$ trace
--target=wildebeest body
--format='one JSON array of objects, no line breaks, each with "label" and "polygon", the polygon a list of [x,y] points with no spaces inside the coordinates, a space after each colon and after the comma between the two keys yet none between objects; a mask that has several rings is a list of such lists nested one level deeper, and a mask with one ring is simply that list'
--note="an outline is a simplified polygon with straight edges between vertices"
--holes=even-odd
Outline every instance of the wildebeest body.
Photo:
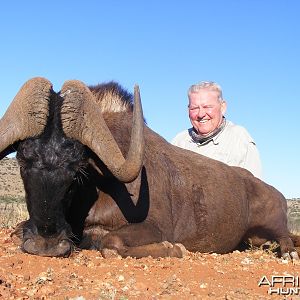
[{"label": "wildebeest body", "polygon": [[[228,166],[222,163],[171,145],[149,128],[145,128],[145,139],[146,143],[144,165],[143,171],[133,183],[125,184],[123,188],[128,190],[128,194],[117,196],[112,195],[105,198],[108,205],[100,198],[91,211],[86,221],[86,225],[98,224],[109,230],[113,219],[115,229],[126,224],[126,220],[123,216],[128,210],[131,215],[130,222],[134,220],[148,222],[157,226],[161,233],[161,240],[167,240],[173,243],[182,243],[189,250],[196,251],[225,253],[236,248],[249,229],[254,228],[264,227],[263,220],[268,224],[268,211],[272,211],[276,204],[278,213],[275,224],[270,223],[271,231],[280,218],[283,222],[282,227],[286,221],[285,199],[273,188],[260,181],[245,170]],[[124,129],[124,115],[117,113],[114,117],[105,118],[108,125],[123,153],[127,153],[128,145],[124,144],[124,136],[130,134],[130,121]],[[120,183],[115,180],[115,186],[108,189],[112,191],[121,191]],[[111,205],[116,208],[112,211],[117,215],[111,215],[107,224],[104,222],[106,214],[112,212]],[[141,188],[145,190],[142,199],[138,200],[141,177],[143,178]],[[123,214],[115,202],[127,205]],[[274,240],[275,234],[270,233],[269,238]],[[112,186],[114,179],[107,179]],[[137,239],[136,244],[143,242]],[[122,129],[117,125],[122,123]],[[258,191],[262,185],[262,191]],[[257,229],[256,234],[260,235]],[[144,172],[144,176],[140,175]]]},{"label": "wildebeest body", "polygon": [[[40,102],[39,110],[32,112],[35,106],[29,107],[29,119],[33,114],[41,117],[42,121],[37,121],[37,133],[20,134],[17,129],[9,136],[5,128],[13,113],[8,112],[2,120],[3,141],[0,150],[7,154],[7,148],[17,141],[17,157],[20,163],[26,194],[26,198],[30,219],[19,227],[23,250],[30,253],[49,256],[60,256],[69,254],[71,250],[70,240],[82,248],[99,249],[105,254],[106,249],[113,249],[123,256],[182,256],[182,244],[189,250],[193,251],[225,253],[237,248],[241,242],[251,237],[255,245],[271,239],[279,242],[282,254],[296,257],[295,249],[287,228],[286,201],[281,193],[241,168],[228,166],[222,163],[172,145],[145,125],[137,116],[138,106],[132,109],[131,96],[114,83],[88,88],[78,81],[67,82],[58,94],[49,88],[49,82],[40,78],[36,82],[28,82],[32,89],[21,90],[21,94]],[[34,91],[43,89],[42,97]]]}]

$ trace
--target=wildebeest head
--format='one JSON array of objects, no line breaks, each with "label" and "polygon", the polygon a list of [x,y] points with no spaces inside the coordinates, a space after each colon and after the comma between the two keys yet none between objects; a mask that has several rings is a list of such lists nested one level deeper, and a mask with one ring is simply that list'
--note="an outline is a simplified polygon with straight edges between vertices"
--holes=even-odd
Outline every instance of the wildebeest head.
[{"label": "wildebeest head", "polygon": [[72,246],[71,238],[72,234],[70,226],[66,220],[66,214],[73,196],[74,188],[77,182],[76,177],[83,172],[88,163],[88,148],[94,152],[107,168],[112,175],[122,182],[130,182],[137,177],[142,165],[144,151],[143,130],[143,119],[138,88],[135,88],[135,103],[133,111],[133,122],[131,140],[126,159],[125,159],[107,126],[102,116],[102,112],[97,104],[91,91],[82,83],[78,81],[67,81],[63,86],[61,92],[55,93],[50,82],[43,78],[34,78],[24,84],[0,121],[0,156],[8,153],[12,146],[17,143],[17,155],[26,194],[26,201],[30,219],[23,225],[22,236],[23,240],[22,247],[25,252],[46,256],[64,256],[70,253]]}]

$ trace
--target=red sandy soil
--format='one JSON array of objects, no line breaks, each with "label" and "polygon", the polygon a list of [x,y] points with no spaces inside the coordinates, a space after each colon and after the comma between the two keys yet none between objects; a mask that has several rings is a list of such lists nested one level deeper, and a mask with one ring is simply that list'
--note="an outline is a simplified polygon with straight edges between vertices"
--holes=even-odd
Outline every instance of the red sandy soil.
[{"label": "red sandy soil", "polygon": [[[300,276],[300,262],[286,261],[269,252],[261,250],[254,250],[243,252],[236,251],[223,255],[217,254],[189,253],[183,258],[166,258],[154,259],[150,257],[141,259],[129,258],[103,258],[99,252],[91,250],[76,251],[68,258],[52,258],[35,256],[23,253],[13,242],[10,236],[12,229],[0,229],[0,299],[74,299],[78,300],[91,299],[238,299],[300,299],[300,291],[295,295],[297,288],[293,290],[294,295],[290,295],[286,297],[273,294],[268,294],[269,286],[265,285],[259,287],[258,283],[262,280],[263,276],[270,281],[272,276]],[[276,284],[273,288],[281,288],[282,284]]]}]

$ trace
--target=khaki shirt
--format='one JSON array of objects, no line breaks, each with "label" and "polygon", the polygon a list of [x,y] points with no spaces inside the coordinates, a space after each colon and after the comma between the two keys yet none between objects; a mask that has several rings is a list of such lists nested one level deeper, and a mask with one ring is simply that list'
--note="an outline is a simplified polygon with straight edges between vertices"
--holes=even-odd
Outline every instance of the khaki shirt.
[{"label": "khaki shirt", "polygon": [[171,143],[179,147],[190,150],[203,155],[223,162],[231,166],[238,166],[247,169],[255,176],[262,179],[262,168],[258,150],[254,141],[245,128],[241,126],[233,124],[233,123],[227,120],[225,127],[220,133],[207,143],[202,144],[194,142],[190,135],[188,130],[181,132],[175,136]]}]

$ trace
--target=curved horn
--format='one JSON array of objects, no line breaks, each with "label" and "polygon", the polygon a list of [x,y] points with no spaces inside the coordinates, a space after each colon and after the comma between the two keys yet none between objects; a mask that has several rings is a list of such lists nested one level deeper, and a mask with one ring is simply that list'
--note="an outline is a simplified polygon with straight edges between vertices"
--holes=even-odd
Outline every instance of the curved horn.
[{"label": "curved horn", "polygon": [[39,77],[27,81],[21,88],[15,97],[2,118],[0,120],[0,152],[1,152],[16,141],[21,140],[38,135],[43,131],[46,124],[49,111],[49,105],[48,105],[52,84],[46,79]]},{"label": "curved horn", "polygon": [[62,93],[64,100],[61,113],[63,129],[66,135],[70,137],[78,140],[95,152],[116,178],[123,182],[131,182],[137,177],[142,166],[144,154],[144,137],[143,133],[144,123],[142,110],[138,87],[136,85],[134,93],[135,102],[133,114],[133,122],[130,145],[126,160],[123,156],[103,117],[100,109],[97,105],[90,90],[81,81],[72,80],[65,83],[62,88]]}]

